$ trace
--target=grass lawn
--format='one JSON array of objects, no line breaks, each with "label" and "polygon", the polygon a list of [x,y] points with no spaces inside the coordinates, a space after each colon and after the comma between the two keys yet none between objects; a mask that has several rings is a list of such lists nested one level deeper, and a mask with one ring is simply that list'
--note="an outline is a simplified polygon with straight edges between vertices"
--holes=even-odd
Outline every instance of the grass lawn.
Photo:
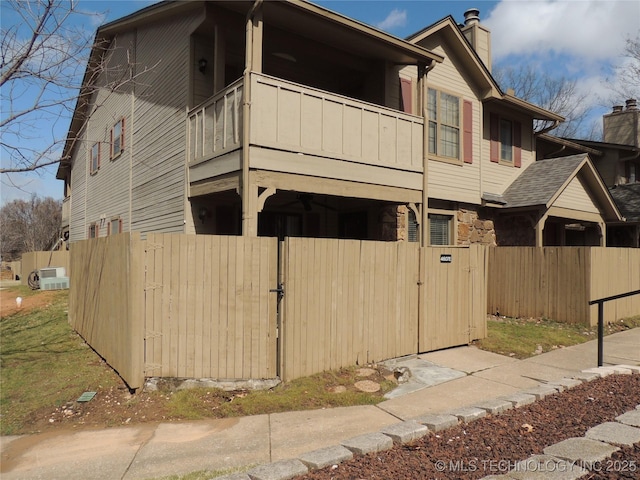
[{"label": "grass lawn", "polygon": [[24,420],[35,412],[48,407],[56,407],[76,398],[86,391],[92,391],[113,384],[117,379],[101,360],[70,327],[67,321],[67,291],[33,293],[28,287],[14,287],[9,289],[24,298],[45,293],[50,302],[29,311],[21,311],[0,319],[0,391],[1,435],[7,435],[21,432]]},{"label": "grass lawn", "polygon": [[[479,340],[475,343],[481,349],[521,359],[534,356],[536,351],[541,353],[556,349],[578,344],[591,340],[597,339],[597,327],[590,327],[556,322],[548,319],[519,319],[492,316],[487,322],[488,332],[487,338]],[[640,326],[640,315],[620,320],[613,324],[605,325],[605,335]]]}]

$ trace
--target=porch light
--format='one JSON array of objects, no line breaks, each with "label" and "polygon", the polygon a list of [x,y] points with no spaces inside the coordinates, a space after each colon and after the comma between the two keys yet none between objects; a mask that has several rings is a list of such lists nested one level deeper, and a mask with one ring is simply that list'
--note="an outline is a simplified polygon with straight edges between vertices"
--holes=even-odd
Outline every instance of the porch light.
[{"label": "porch light", "polygon": [[200,72],[200,73],[204,74],[205,73],[208,62],[207,61],[205,58],[201,58],[198,62],[198,68]]},{"label": "porch light", "polygon": [[199,208],[198,217],[204,225],[206,217],[210,216],[209,215],[209,212],[207,208],[203,207]]}]

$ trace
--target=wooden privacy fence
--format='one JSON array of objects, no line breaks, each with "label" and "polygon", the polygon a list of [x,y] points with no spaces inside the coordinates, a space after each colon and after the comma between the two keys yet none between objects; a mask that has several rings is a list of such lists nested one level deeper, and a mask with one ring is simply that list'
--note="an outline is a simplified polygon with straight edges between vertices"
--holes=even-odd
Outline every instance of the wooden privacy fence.
[{"label": "wooden privacy fence", "polygon": [[21,259],[21,268],[22,274],[20,278],[22,285],[27,285],[28,276],[33,270],[49,267],[65,267],[66,275],[69,276],[70,264],[70,258],[69,251],[65,250],[58,250],[56,251],[36,251],[24,253]]},{"label": "wooden privacy fence", "polygon": [[[488,312],[515,317],[546,317],[557,321],[593,325],[597,324],[597,306],[589,306],[588,301],[640,289],[640,250],[634,249],[595,247],[500,247],[489,249],[488,287]],[[640,298],[636,296],[609,302],[605,309],[605,321],[612,322],[623,317],[640,314]]]},{"label": "wooden privacy fence", "polygon": [[288,238],[284,244],[284,310],[282,322],[282,379],[287,380],[327,370],[464,344],[486,335],[486,263],[487,248],[483,246],[423,248],[414,243],[399,242],[395,243],[324,239]]},{"label": "wooden privacy fence", "polygon": [[145,375],[163,377],[235,379],[276,378],[276,294],[269,291],[277,285],[277,238],[165,234],[149,234],[146,242],[145,318]]},{"label": "wooden privacy fence", "polygon": [[69,320],[71,325],[85,340],[94,349],[111,365],[132,388],[141,387],[144,377],[144,246],[138,233],[128,233],[102,238],[76,242],[71,245],[69,309]]},{"label": "wooden privacy fence", "polygon": [[[277,239],[173,234],[149,234],[145,241],[136,234],[127,233],[100,239],[74,243],[71,248],[71,286],[69,316],[72,325],[133,389],[142,386],[145,377],[239,379],[280,378],[287,380],[327,370],[468,343],[485,335],[487,249],[478,245],[467,248],[446,247],[424,249],[415,244],[302,238],[290,238],[278,245]],[[277,286],[284,285],[278,316]]]}]

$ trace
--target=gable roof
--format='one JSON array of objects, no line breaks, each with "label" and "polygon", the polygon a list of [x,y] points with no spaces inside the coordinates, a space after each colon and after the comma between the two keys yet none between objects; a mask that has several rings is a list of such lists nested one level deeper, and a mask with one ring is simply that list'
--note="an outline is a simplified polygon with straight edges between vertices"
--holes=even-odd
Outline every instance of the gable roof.
[{"label": "gable roof", "polygon": [[628,222],[640,222],[640,183],[629,184],[618,185],[609,189],[610,193],[622,214]]},{"label": "gable roof", "polygon": [[621,220],[621,216],[601,178],[593,166],[587,154],[583,153],[576,155],[540,160],[533,163],[506,189],[502,197],[505,203],[504,208],[541,207],[549,209],[571,181],[580,174],[589,189],[590,193],[595,197],[602,212],[603,218]]},{"label": "gable roof", "polygon": [[416,43],[435,34],[441,34],[450,41],[451,46],[458,55],[467,57],[469,61],[467,65],[472,76],[485,90],[483,101],[498,101],[508,104],[510,108],[522,111],[531,115],[536,119],[557,122],[565,121],[564,117],[517,97],[509,92],[504,93],[488,69],[451,15],[442,19],[407,37],[407,42]]}]

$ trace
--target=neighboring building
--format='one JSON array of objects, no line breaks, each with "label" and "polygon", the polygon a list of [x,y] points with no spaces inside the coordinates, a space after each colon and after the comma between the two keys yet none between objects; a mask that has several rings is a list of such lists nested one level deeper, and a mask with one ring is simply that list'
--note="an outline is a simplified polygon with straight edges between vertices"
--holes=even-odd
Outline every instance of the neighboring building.
[{"label": "neighboring building", "polygon": [[603,116],[603,142],[589,140],[560,138],[549,135],[540,135],[538,143],[538,158],[552,158],[562,155],[588,154],[615,202],[623,219],[607,221],[607,246],[640,247],[640,113],[635,99],[628,99],[625,106],[614,106],[612,112]]},{"label": "neighboring building", "polygon": [[[465,26],[448,17],[403,40],[303,0],[259,1],[162,2],[99,28],[96,39],[105,49],[94,48],[84,84],[107,85],[126,74],[135,78],[114,91],[102,88],[78,103],[57,177],[65,181],[64,215],[72,241],[124,231],[324,237],[420,241],[426,244],[603,244],[605,223],[622,219],[587,156],[571,160],[572,170],[558,161],[543,162],[537,171],[534,119],[556,124],[563,118],[501,91],[490,73],[490,32],[479,23],[476,9],[465,13]],[[553,179],[554,191],[530,198],[525,194],[539,183],[541,174]]]}]

